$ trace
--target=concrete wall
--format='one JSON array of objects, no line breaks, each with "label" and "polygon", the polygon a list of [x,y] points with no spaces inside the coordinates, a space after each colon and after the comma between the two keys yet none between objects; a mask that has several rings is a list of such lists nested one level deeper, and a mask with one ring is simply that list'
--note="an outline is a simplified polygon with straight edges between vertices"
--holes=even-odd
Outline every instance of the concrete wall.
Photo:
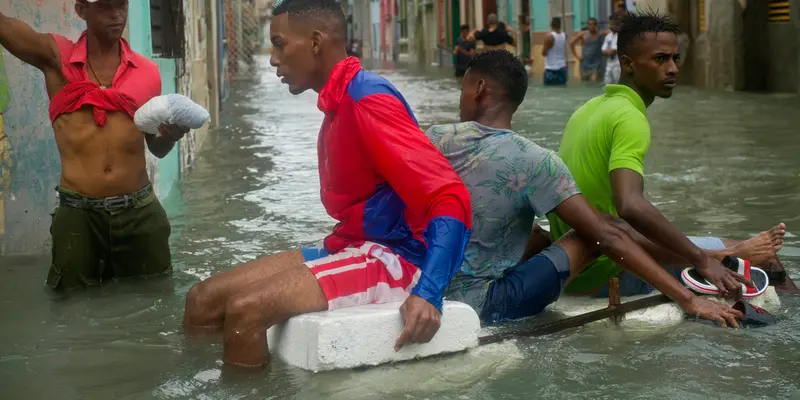
[{"label": "concrete wall", "polygon": [[[792,4],[792,23],[794,26],[794,36],[796,41],[800,42],[800,1],[793,1]],[[797,75],[800,76],[800,50],[797,53]],[[797,93],[800,93],[800,78],[797,81]]]},{"label": "concrete wall", "polygon": [[792,6],[792,22],[768,23],[767,32],[769,44],[769,67],[767,75],[767,90],[777,92],[795,92],[800,84],[800,66],[797,61],[800,54],[800,40],[796,23],[800,16],[800,1],[795,0],[790,2]]},{"label": "concrete wall", "polygon": [[[56,197],[54,190],[60,179],[60,160],[47,110],[49,103],[43,77],[40,71],[21,62],[2,49],[9,84],[10,102],[4,113],[5,154],[0,162],[7,173],[0,174],[0,196],[4,200],[0,206],[0,218],[3,228],[0,232],[0,253],[36,253],[45,251],[49,246],[50,213],[54,210]],[[0,1],[0,11],[7,15],[21,19],[38,31],[55,32],[76,40],[84,28],[84,23],[77,17],[70,1],[56,0],[24,1]]]},{"label": "concrete wall", "polygon": [[195,154],[204,141],[210,127],[215,125],[218,116],[213,111],[218,109],[219,96],[212,89],[212,82],[216,80],[209,77],[215,77],[214,72],[217,60],[207,50],[217,48],[212,45],[214,36],[208,26],[213,25],[215,15],[210,12],[211,4],[204,0],[184,0],[186,50],[183,62],[183,73],[178,83],[178,92],[190,98],[198,104],[211,111],[212,117],[211,123],[186,135],[180,143],[179,151],[180,159],[179,167],[182,173],[186,173],[193,164]]}]

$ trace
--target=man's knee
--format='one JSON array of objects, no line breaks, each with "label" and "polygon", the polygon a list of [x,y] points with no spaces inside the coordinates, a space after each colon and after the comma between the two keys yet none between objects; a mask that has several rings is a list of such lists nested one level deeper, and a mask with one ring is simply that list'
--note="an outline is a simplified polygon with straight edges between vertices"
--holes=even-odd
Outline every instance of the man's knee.
[{"label": "man's knee", "polygon": [[226,302],[224,314],[226,321],[230,321],[238,323],[256,323],[262,320],[264,316],[262,308],[262,298],[261,294],[243,292],[235,294]]},{"label": "man's knee", "polygon": [[209,318],[213,318],[222,312],[215,310],[214,303],[215,302],[214,293],[209,286],[207,281],[201,281],[191,287],[187,294],[186,303],[186,316],[193,325],[203,325]]}]

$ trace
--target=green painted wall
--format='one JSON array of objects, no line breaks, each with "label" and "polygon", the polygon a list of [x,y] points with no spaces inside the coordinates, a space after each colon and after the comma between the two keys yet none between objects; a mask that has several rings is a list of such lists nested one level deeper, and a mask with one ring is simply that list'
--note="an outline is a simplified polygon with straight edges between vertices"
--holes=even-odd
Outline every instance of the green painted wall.
[{"label": "green painted wall", "polygon": [[585,17],[584,15],[583,4],[584,0],[572,0],[572,4],[571,4],[574,16],[573,21],[573,25],[572,29],[574,33],[581,30],[583,22]]},{"label": "green painted wall", "polygon": [[[129,42],[133,50],[155,61],[160,69],[162,84],[162,94],[176,93],[176,67],[175,60],[169,59],[161,59],[153,57],[151,36],[150,7],[149,2],[143,1],[130,2],[128,27],[129,31]],[[171,190],[180,178],[180,165],[179,146],[176,145],[170,153],[162,159],[158,160],[157,173],[154,185],[160,198],[164,199],[169,196]]]},{"label": "green painted wall", "polygon": [[531,15],[533,20],[532,27],[532,32],[548,32],[550,29],[549,0],[531,0]]}]

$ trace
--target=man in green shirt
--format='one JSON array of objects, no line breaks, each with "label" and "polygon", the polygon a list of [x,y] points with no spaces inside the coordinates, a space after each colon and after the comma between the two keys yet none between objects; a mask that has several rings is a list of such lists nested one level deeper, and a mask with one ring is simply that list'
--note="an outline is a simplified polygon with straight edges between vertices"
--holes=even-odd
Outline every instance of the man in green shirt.
[{"label": "man in green shirt", "polygon": [[[621,14],[621,27],[618,33],[618,54],[622,71],[619,83],[606,85],[605,94],[592,99],[574,113],[565,127],[559,155],[570,170],[581,192],[599,211],[620,217],[647,251],[663,265],[677,266],[694,265],[699,273],[720,289],[722,296],[738,298],[741,294],[741,283],[752,286],[748,279],[723,267],[719,261],[725,256],[732,255],[748,259],[755,265],[773,258],[782,245],[786,226],[782,224],[749,240],[727,248],[719,238],[696,238],[694,242],[679,231],[643,196],[643,161],[650,147],[650,128],[645,109],[657,98],[670,98],[677,82],[679,49],[677,40],[678,26],[667,17],[651,13]],[[565,290],[575,293],[585,293],[601,287],[610,278],[619,274],[623,269],[604,256],[570,282]],[[556,215],[548,214],[554,240],[571,229]]]}]

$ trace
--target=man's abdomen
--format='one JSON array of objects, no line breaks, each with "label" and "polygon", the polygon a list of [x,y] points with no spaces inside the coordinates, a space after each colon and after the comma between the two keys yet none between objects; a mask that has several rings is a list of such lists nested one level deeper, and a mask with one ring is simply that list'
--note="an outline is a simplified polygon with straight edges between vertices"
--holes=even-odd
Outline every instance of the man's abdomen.
[{"label": "man's abdomen", "polygon": [[108,113],[108,122],[100,128],[95,122],[90,108],[86,107],[74,113],[62,115],[54,123],[55,136],[62,162],[62,174],[60,184],[64,188],[78,192],[91,197],[105,197],[116,196],[133,192],[141,188],[149,182],[145,161],[145,146],[144,137],[129,117],[121,113]]}]

